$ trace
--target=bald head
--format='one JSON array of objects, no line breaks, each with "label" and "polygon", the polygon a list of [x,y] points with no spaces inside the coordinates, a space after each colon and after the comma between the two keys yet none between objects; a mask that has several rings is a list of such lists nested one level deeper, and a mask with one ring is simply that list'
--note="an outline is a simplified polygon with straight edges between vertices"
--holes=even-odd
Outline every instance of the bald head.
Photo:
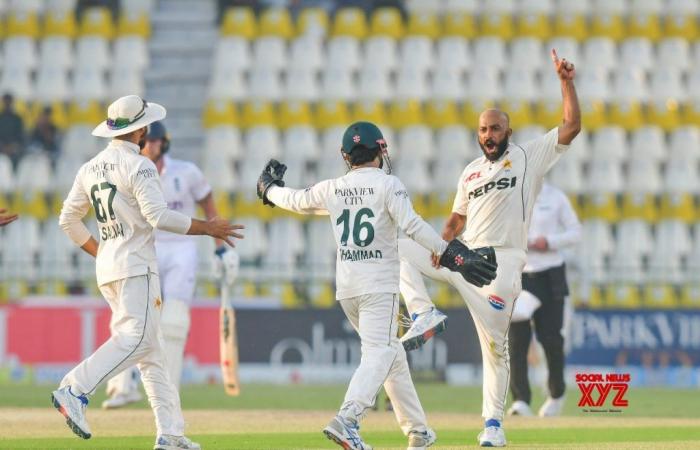
[{"label": "bald head", "polygon": [[488,109],[482,112],[479,117],[478,132],[478,138],[480,146],[486,158],[492,161],[498,160],[506,150],[509,144],[509,138],[512,133],[509,124],[509,117],[507,113],[498,109]]}]

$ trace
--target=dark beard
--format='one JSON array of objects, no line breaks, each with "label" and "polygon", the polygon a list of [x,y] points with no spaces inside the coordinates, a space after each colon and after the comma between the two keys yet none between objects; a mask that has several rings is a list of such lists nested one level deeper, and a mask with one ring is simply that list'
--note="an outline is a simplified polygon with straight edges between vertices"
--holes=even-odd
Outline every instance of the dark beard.
[{"label": "dark beard", "polygon": [[507,135],[501,142],[497,144],[497,153],[494,155],[489,154],[486,147],[480,141],[478,146],[480,146],[484,155],[488,160],[493,162],[497,160],[504,154],[507,149],[509,145],[509,140]]},{"label": "dark beard", "polygon": [[143,137],[140,139],[138,143],[140,150],[142,150],[144,149],[146,144],[146,140],[145,133],[144,133]]}]

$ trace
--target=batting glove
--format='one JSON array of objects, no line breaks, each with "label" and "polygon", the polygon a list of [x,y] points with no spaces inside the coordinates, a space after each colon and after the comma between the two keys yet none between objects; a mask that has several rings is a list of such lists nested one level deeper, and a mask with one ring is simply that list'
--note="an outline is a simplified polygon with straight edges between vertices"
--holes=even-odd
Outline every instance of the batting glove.
[{"label": "batting glove", "polygon": [[233,285],[239,274],[240,262],[240,258],[237,252],[234,250],[225,246],[216,248],[214,262],[214,270],[216,277],[224,281],[228,285]]}]

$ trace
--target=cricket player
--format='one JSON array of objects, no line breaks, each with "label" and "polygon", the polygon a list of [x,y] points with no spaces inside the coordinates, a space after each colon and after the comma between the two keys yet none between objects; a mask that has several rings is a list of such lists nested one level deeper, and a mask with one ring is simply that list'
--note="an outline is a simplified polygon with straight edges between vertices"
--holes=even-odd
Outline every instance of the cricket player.
[{"label": "cricket player", "polygon": [[[195,290],[198,259],[196,243],[193,237],[160,230],[155,230],[155,243],[162,297],[161,327],[168,374],[175,387],[179,389],[185,345],[190,327],[190,306]],[[149,124],[145,146],[141,153],[154,163],[159,174],[165,199],[169,208],[191,217],[195,216],[197,206],[201,207],[208,221],[218,216],[210,186],[197,166],[190,162],[171,158],[168,154],[170,142],[165,126],[159,121]],[[134,366],[109,380],[107,387],[108,398],[101,406],[106,409],[118,408],[141,399],[141,394],[138,388],[138,369]],[[239,259],[235,250],[228,250],[221,240],[216,239],[217,248],[214,256],[219,275],[224,276],[227,283],[232,284],[238,271]]]},{"label": "cricket player", "polygon": [[7,209],[0,209],[0,227],[1,227],[5,226],[14,221],[18,219],[18,214],[7,213]]},{"label": "cricket player", "polygon": [[[201,221],[167,208],[156,166],[149,159],[139,154],[149,124],[165,118],[167,110],[159,104],[147,102],[134,94],[118,99],[108,107],[108,118],[93,130],[92,135],[113,138],[106,148],[80,168],[73,185],[63,205],[59,221],[60,225],[72,241],[96,259],[96,275],[99,288],[112,310],[111,328],[112,336],[90,356],[69,372],[52,395],[53,404],[65,418],[72,432],[85,439],[91,438],[91,432],[85,415],[89,397],[103,381],[136,363],[155,416],[157,435],[155,449],[200,449],[199,445],[184,437],[184,424],[178,392],[170,380],[166,369],[160,327],[160,312],[162,305],[153,230],[157,228],[179,234],[207,235],[220,239],[233,247],[232,237],[243,238],[235,231],[244,227],[219,219]],[[92,205],[98,226],[98,242],[82,222]]]},{"label": "cricket player", "polygon": [[528,253],[522,279],[522,291],[515,305],[509,332],[509,348],[511,368],[510,386],[514,401],[507,414],[530,416],[534,414],[530,408],[531,394],[528,377],[528,366],[527,357],[532,335],[533,324],[537,339],[541,343],[547,362],[549,395],[537,414],[542,417],[559,415],[564,405],[565,382],[564,377],[564,340],[563,333],[565,302],[568,291],[565,265],[560,250],[578,243],[581,236],[581,225],[565,193],[545,182],[535,203],[528,235]]},{"label": "cricket player", "polygon": [[[468,249],[456,240],[448,245],[414,210],[407,191],[399,179],[386,173],[382,168],[390,169],[387,147],[381,131],[369,122],[358,122],[351,125],[343,135],[341,154],[351,170],[344,176],[320,182],[304,190],[285,188],[282,178],[287,167],[273,160],[267,165],[258,182],[258,194],[265,204],[276,205],[293,212],[329,214],[338,248],[336,268],[337,300],[361,339],[361,361],[351,380],[340,410],[323,431],[326,436],[345,449],[368,450],[372,447],[363,442],[359,434],[359,425],[383,384],[393,404],[395,414],[400,426],[409,439],[409,449],[423,449],[435,443],[436,435],[429,427],[411,378],[404,349],[397,338],[399,298],[399,264],[397,244],[398,228],[430,253],[438,256],[441,264],[460,272],[479,285],[488,284],[495,274],[495,265],[477,252]],[[487,256],[494,249],[482,249]]]},{"label": "cricket player", "polygon": [[478,138],[483,155],[469,164],[460,177],[451,215],[447,221],[442,234],[445,241],[460,237],[470,248],[488,246],[495,247],[498,272],[494,282],[481,288],[470,285],[447,271],[431,264],[429,252],[407,239],[399,239],[399,252],[401,259],[401,291],[414,322],[402,339],[406,348],[417,348],[445,325],[445,316],[434,308],[424,284],[423,275],[452,284],[462,296],[475,323],[479,338],[483,361],[483,414],[485,426],[478,439],[481,446],[506,446],[506,437],[501,425],[503,417],[509,377],[508,332],[513,305],[521,290],[521,274],[526,261],[528,228],[533,207],[546,173],[568,147],[581,128],[580,111],[574,85],[575,69],[573,64],[557,56],[556,51],[552,49],[552,59],[561,82],[563,102],[563,123],[540,138],[522,145],[508,142],[512,132],[507,114],[496,109],[485,110],[479,117]]}]

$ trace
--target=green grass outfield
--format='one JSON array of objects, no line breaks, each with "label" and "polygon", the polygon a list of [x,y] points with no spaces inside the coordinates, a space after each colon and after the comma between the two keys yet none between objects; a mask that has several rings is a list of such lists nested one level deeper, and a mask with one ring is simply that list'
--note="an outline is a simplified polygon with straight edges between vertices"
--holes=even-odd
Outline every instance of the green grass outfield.
[{"label": "green grass outfield", "polygon": [[[337,448],[319,432],[342,401],[345,386],[288,386],[246,385],[240,398],[227,397],[220,386],[187,387],[183,390],[182,400],[190,436],[201,443],[205,449],[298,449]],[[537,418],[508,418],[505,425],[510,448],[630,448],[669,449],[700,448],[700,391],[631,388],[628,393],[629,406],[620,413],[584,413],[577,406],[579,392],[570,389],[564,417],[546,420]],[[155,431],[152,416],[145,401],[120,411],[101,411],[98,406],[104,398],[102,392],[92,398],[88,414],[94,437],[86,442],[73,436],[49,401],[51,386],[0,385],[0,449],[152,449]],[[420,383],[418,390],[431,425],[438,433],[438,448],[474,448],[480,427],[481,389]],[[377,449],[405,449],[406,442],[391,413],[373,412],[363,421],[362,436]],[[536,396],[533,405],[537,408],[543,399]]]}]

